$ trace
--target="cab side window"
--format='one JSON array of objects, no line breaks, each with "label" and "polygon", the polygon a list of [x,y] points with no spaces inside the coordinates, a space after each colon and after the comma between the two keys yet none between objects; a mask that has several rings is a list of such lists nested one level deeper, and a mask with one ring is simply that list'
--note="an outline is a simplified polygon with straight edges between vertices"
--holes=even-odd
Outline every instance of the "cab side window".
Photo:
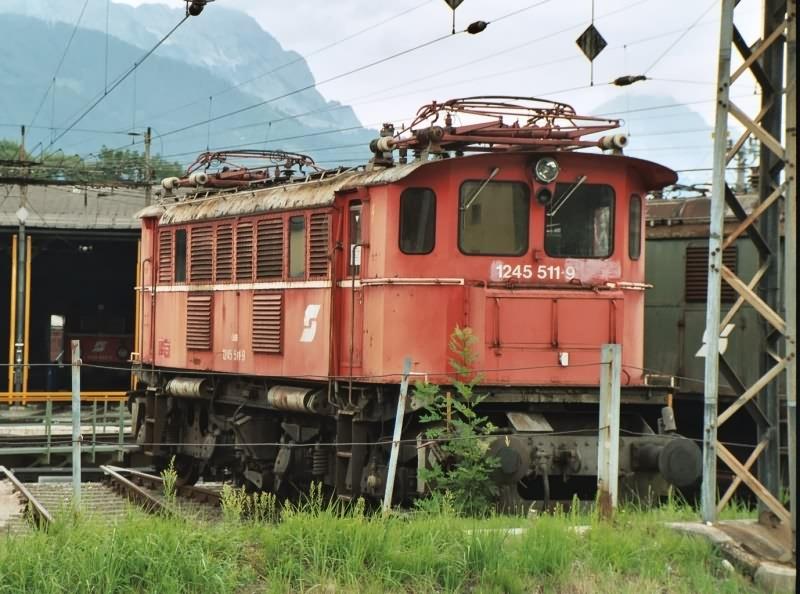
[{"label": "cab side window", "polygon": [[629,256],[631,260],[639,260],[641,253],[641,227],[642,205],[641,197],[638,195],[632,195],[630,199],[629,212]]},{"label": "cab side window", "polygon": [[305,276],[306,264],[306,234],[305,219],[302,215],[289,218],[289,274],[290,278],[302,278]]},{"label": "cab side window", "polygon": [[175,231],[175,253],[174,276],[174,282],[179,283],[186,281],[186,271],[187,233],[185,229],[179,229]]},{"label": "cab side window", "polygon": [[408,188],[401,193],[400,202],[399,245],[401,252],[408,254],[428,254],[433,250],[435,242],[436,204],[436,196],[432,189],[425,188]]}]

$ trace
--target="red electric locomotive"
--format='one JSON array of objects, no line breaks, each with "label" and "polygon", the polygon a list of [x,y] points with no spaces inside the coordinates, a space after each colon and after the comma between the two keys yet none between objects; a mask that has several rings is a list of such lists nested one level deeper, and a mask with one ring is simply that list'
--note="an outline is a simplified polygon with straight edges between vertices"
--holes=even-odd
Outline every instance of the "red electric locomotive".
[{"label": "red electric locomotive", "polygon": [[[223,473],[262,489],[300,488],[313,480],[332,487],[340,497],[383,496],[404,358],[410,357],[415,377],[446,382],[449,337],[456,326],[470,327],[478,340],[476,368],[482,373],[481,389],[490,394],[481,405],[500,433],[490,450],[504,461],[496,475],[507,504],[536,499],[545,494],[567,498],[582,485],[592,493],[596,472],[600,345],[615,342],[623,346],[622,434],[619,461],[624,486],[661,491],[667,482],[687,487],[700,476],[699,448],[676,434],[668,412],[653,430],[669,391],[643,372],[644,265],[643,216],[645,194],[675,182],[676,173],[655,163],[623,156],[624,135],[599,135],[618,126],[616,121],[580,116],[567,104],[524,98],[479,97],[426,105],[409,128],[397,134],[388,123],[371,145],[374,156],[366,166],[322,171],[303,155],[259,151],[204,154],[183,178],[166,179],[161,203],[141,212],[142,231],[138,384],[131,397],[138,439],[158,465],[175,455],[184,481]],[[413,410],[405,419],[394,493],[405,501],[424,489],[416,474],[436,446],[416,447],[422,429]],[[270,161],[262,167],[244,167],[233,163],[250,156]],[[605,152],[579,152],[593,146]]]}]

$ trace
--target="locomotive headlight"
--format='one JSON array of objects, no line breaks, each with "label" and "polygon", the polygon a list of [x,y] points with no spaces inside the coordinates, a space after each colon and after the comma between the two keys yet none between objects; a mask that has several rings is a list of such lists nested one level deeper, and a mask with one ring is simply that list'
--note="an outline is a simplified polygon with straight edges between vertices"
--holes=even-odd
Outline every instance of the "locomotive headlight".
[{"label": "locomotive headlight", "polygon": [[548,184],[554,181],[559,174],[560,168],[556,160],[551,157],[545,157],[538,160],[534,168],[534,172],[537,178],[540,182]]}]

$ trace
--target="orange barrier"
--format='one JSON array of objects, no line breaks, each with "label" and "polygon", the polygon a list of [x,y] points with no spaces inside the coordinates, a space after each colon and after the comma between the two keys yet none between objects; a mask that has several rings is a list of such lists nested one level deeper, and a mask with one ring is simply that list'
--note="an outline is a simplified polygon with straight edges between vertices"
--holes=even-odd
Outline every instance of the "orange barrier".
[{"label": "orange barrier", "polygon": [[[4,403],[8,404],[15,403],[26,404],[30,403],[51,402],[70,402],[72,397],[71,392],[66,391],[40,392],[0,392],[0,403]],[[123,402],[127,399],[126,392],[120,391],[83,391],[80,396],[82,402],[92,401],[109,402]]]}]

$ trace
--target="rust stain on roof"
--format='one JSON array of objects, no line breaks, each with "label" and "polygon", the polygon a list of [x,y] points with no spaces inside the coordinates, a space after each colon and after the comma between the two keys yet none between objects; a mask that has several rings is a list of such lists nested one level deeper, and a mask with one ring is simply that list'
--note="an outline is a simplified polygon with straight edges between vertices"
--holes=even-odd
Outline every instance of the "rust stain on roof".
[{"label": "rust stain on roof", "polygon": [[[165,211],[161,217],[160,224],[178,224],[197,220],[241,216],[265,212],[286,210],[298,208],[314,208],[332,205],[337,192],[367,186],[380,185],[399,181],[431,161],[415,161],[415,162],[390,168],[367,171],[345,171],[327,178],[283,184],[279,186],[234,192],[218,192],[202,198],[195,196],[173,204],[165,204]],[[146,215],[144,211],[139,215]]]}]

